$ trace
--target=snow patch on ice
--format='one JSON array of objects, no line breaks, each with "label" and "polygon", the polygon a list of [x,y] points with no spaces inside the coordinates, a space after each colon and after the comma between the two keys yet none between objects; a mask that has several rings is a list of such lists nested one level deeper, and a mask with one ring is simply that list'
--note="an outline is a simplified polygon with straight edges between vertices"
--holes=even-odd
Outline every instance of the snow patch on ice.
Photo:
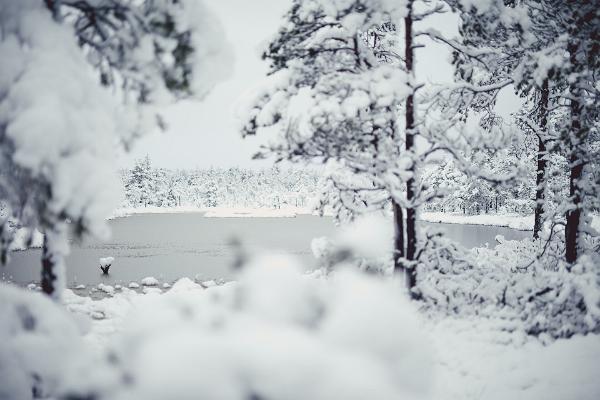
[{"label": "snow patch on ice", "polygon": [[534,216],[530,215],[525,216],[517,215],[484,214],[476,215],[470,215],[456,214],[437,212],[423,212],[418,215],[422,221],[438,223],[460,224],[498,226],[507,227],[518,230],[533,230]]}]

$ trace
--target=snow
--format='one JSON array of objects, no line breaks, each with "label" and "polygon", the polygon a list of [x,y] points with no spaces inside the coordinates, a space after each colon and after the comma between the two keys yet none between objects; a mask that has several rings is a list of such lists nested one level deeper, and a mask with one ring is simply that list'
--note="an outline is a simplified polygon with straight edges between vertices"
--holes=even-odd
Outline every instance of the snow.
[{"label": "snow", "polygon": [[[117,362],[100,361],[93,365],[95,373],[76,372],[71,393],[85,394],[94,391],[102,397],[117,399],[207,398],[244,399],[253,394],[264,398],[315,399],[346,398],[359,399],[375,396],[382,399],[403,398],[426,399],[433,364],[414,309],[404,299],[396,284],[348,272],[339,274],[335,280],[327,281],[302,274],[295,260],[283,255],[266,255],[257,258],[242,272],[237,282],[214,287],[208,290],[188,279],[177,281],[171,290],[162,294],[138,294],[129,292],[95,302],[66,295],[66,305],[81,314],[88,306],[93,315],[99,314],[105,317],[94,321],[85,341],[105,352],[115,354]],[[106,384],[105,378],[124,372],[133,378],[130,384]],[[346,336],[350,327],[360,327],[354,335]],[[373,307],[383,312],[374,314]]]},{"label": "snow", "polygon": [[600,383],[597,378],[597,361],[600,356],[600,335],[576,336],[570,339],[561,339],[545,345],[537,340],[519,336],[513,333],[500,331],[493,322],[480,319],[465,319],[449,318],[438,322],[429,324],[437,358],[434,398],[442,400],[463,400],[474,399],[491,400],[524,399],[556,400],[569,399],[596,399],[600,390]]},{"label": "snow", "polygon": [[[32,231],[27,228],[20,228],[15,231],[12,243],[8,248],[12,251],[25,250],[29,248],[41,248],[43,244],[43,234],[36,229]],[[30,243],[28,247],[28,242]]]},{"label": "snow", "polygon": [[190,31],[191,41],[194,48],[192,64],[191,88],[196,97],[202,98],[206,96],[216,84],[225,80],[230,77],[233,71],[234,59],[230,43],[228,43],[224,28],[221,22],[206,4],[210,2],[192,0],[184,0],[181,8],[176,10],[175,18],[180,30]]},{"label": "snow", "polygon": [[364,258],[376,258],[388,255],[393,251],[392,240],[393,236],[393,228],[389,220],[381,213],[371,213],[373,214],[362,215],[350,224],[343,227],[335,239],[335,245],[348,249],[352,251],[357,255]]},{"label": "snow", "polygon": [[114,257],[102,257],[104,258],[99,258],[99,260],[100,266],[104,267],[112,265],[112,264],[114,261]]},{"label": "snow", "polygon": [[160,288],[156,287],[149,287],[147,286],[142,289],[142,293],[145,294],[161,294],[162,292],[162,290]]},{"label": "snow", "polygon": [[141,284],[144,286],[157,286],[159,285],[159,281],[156,278],[152,277],[146,277],[141,280]]},{"label": "snow", "polygon": [[136,289],[140,287],[140,286],[141,285],[136,282],[130,282],[128,286],[128,288],[132,289]]},{"label": "snow", "polygon": [[200,283],[201,286],[205,288],[209,288],[212,287],[217,286],[217,282],[214,280],[208,280],[210,281],[205,281]]},{"label": "snow", "polygon": [[[336,294],[336,306],[353,312],[338,314],[344,310],[334,311],[336,316],[321,329],[328,346],[349,348],[353,351],[374,354],[384,351],[383,357],[397,357],[392,349],[408,335],[418,334],[427,338],[432,365],[420,365],[417,361],[426,357],[412,357],[411,352],[428,351],[420,347],[397,349],[412,362],[405,371],[418,387],[424,378],[432,386],[428,398],[443,400],[503,400],[512,398],[561,400],[566,398],[595,399],[600,390],[600,384],[596,376],[597,361],[600,356],[600,336],[592,334],[554,341],[546,344],[516,332],[503,331],[497,323],[480,318],[454,318],[414,321],[414,316],[402,315],[399,330],[393,329],[385,315],[394,311],[394,302],[381,303],[357,285],[350,291]],[[287,379],[286,369],[302,368],[302,364],[292,362],[298,353],[306,353],[304,359],[312,359],[307,370],[296,370],[297,377],[306,374],[313,379],[303,384],[301,391],[305,396],[312,387],[324,384],[319,374],[330,377],[331,373],[319,367],[329,350],[321,348],[322,355],[308,350],[291,331],[280,332],[286,336],[282,349],[278,344],[275,326],[260,331],[270,335],[268,344],[255,337],[249,325],[239,325],[226,318],[229,328],[204,338],[209,341],[203,345],[191,330],[202,325],[201,321],[218,321],[222,311],[213,299],[230,296],[237,283],[215,288],[212,296],[188,278],[175,282],[172,290],[147,303],[141,294],[125,294],[95,302],[97,309],[105,309],[110,317],[93,323],[92,329],[86,337],[89,342],[102,343],[126,330],[139,323],[137,334],[147,342],[134,351],[140,357],[147,350],[146,356],[137,359],[138,369],[145,363],[155,366],[149,371],[143,371],[143,384],[150,386],[145,389],[136,386],[135,393],[140,389],[145,397],[128,398],[152,398],[152,390],[174,390],[171,379],[181,375],[177,382],[180,396],[185,396],[184,388],[194,388],[194,395],[205,394],[211,384],[209,378],[192,377],[185,373],[188,363],[209,365],[210,379],[218,379],[214,384],[226,385],[233,380],[221,366],[231,361],[233,351],[250,366],[257,367],[257,359],[265,359],[265,364],[277,362],[276,354],[284,355],[285,364],[279,364],[278,371],[269,375],[274,386],[283,381],[292,390],[294,380]],[[277,309],[277,301],[256,304],[247,307],[258,315],[269,315],[273,318],[286,318],[286,314],[273,314]],[[326,363],[331,368],[337,368],[349,374],[343,382],[359,374],[358,380],[367,382],[373,370],[369,373],[367,362],[359,372],[343,366]],[[193,316],[188,323],[177,318],[177,310],[185,310]],[[222,346],[223,341],[240,342],[232,349]],[[302,285],[290,292],[291,297],[302,295]],[[245,329],[241,335],[248,335],[245,340],[233,333],[234,329]],[[308,316],[304,312],[292,314],[301,321]],[[264,295],[281,299],[280,291]],[[346,323],[340,316],[353,317]],[[166,361],[159,364],[149,361],[157,359]],[[140,319],[133,321],[141,313],[148,314]],[[181,371],[168,375],[164,371]],[[371,324],[382,324],[378,329]],[[256,283],[263,289],[260,279]],[[256,370],[253,376],[262,373]]]},{"label": "snow", "polygon": [[19,289],[5,284],[0,284],[0,399],[30,399],[34,391],[38,397],[45,397],[54,393],[61,382],[65,364],[73,360],[84,351],[81,339],[82,331],[70,314],[44,295]]},{"label": "snow", "polygon": [[140,214],[153,214],[176,213],[190,213],[199,212],[197,213],[205,212],[205,209],[191,206],[163,207],[153,206],[146,207],[123,207],[113,210],[109,219],[121,218],[126,217],[133,215]]},{"label": "snow", "polygon": [[[549,341],[525,335],[518,325],[510,329],[500,313],[490,316],[432,316],[419,312],[405,299],[399,282],[341,269],[325,278],[320,272],[307,275],[292,257],[282,254],[265,254],[251,260],[235,281],[209,289],[186,278],[178,280],[167,293],[153,287],[145,294],[126,289],[97,301],[65,291],[62,297],[63,308],[40,295],[2,284],[0,290],[0,394],[7,398],[30,398],[31,371],[40,374],[44,393],[94,394],[110,399],[215,398],[246,399],[249,392],[268,398],[313,399],[396,398],[453,400],[557,399],[595,399],[600,391],[596,365],[600,355],[600,335],[593,334]],[[35,319],[34,332],[27,331],[30,315]],[[124,373],[134,379],[128,384],[117,378]]]},{"label": "snow", "polygon": [[533,230],[534,216],[530,215],[525,216],[510,214],[484,214],[472,215],[456,214],[437,212],[423,212],[419,214],[419,218],[424,221],[439,223],[461,224],[501,226],[519,230]]},{"label": "snow", "polygon": [[[118,179],[112,167],[115,163],[114,140],[119,137],[118,132],[124,130],[124,121],[109,91],[99,86],[95,77],[89,73],[89,65],[78,47],[70,30],[53,22],[49,13],[37,2],[24,1],[19,3],[20,7],[1,8],[8,13],[0,13],[0,20],[13,19],[0,44],[0,59],[20,60],[20,68],[13,70],[20,78],[6,76],[8,87],[1,87],[0,91],[6,94],[0,103],[0,120],[5,127],[5,135],[15,146],[13,161],[21,167],[29,170],[32,175],[51,183],[52,195],[48,205],[49,211],[56,214],[63,213],[74,218],[81,218],[92,233],[101,236],[106,234],[104,219],[118,202]],[[21,41],[27,41],[25,47]]]},{"label": "snow", "polygon": [[97,287],[98,289],[99,290],[109,295],[113,295],[115,293],[115,289],[113,286],[100,283]]}]

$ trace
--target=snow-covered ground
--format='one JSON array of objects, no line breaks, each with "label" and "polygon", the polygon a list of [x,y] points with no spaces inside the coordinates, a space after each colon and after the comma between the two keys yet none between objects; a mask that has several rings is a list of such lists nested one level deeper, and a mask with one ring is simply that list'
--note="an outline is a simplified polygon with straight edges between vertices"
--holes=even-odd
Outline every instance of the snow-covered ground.
[{"label": "snow-covered ground", "polygon": [[[430,320],[422,317],[419,323],[430,349],[412,349],[412,351],[432,352],[434,366],[430,376],[423,378],[429,380],[432,390],[428,398],[443,400],[497,400],[518,399],[561,400],[568,399],[595,400],[600,392],[600,382],[597,378],[598,361],[600,357],[600,335],[577,336],[542,344],[538,339],[526,336],[519,331],[508,332],[503,329],[504,324],[492,319],[476,318],[447,318],[439,320]],[[131,326],[130,320],[136,315],[144,315],[152,311],[148,307],[161,308],[175,301],[189,303],[207,298],[228,297],[236,288],[237,282],[206,288],[187,279],[182,279],[174,284],[172,290],[163,294],[156,292],[141,294],[124,288],[110,297],[97,301],[75,295],[69,291],[65,292],[64,301],[67,308],[76,315],[92,317],[90,328],[85,337],[85,343],[102,352],[122,331],[124,326]],[[162,316],[157,313],[155,324],[160,327]],[[293,348],[287,348],[288,353],[292,359]],[[347,327],[349,336],[354,327]]]},{"label": "snow-covered ground", "polygon": [[[437,212],[423,212],[418,215],[422,221],[440,223],[461,224],[482,225],[507,227],[518,230],[533,230],[534,222],[534,215],[502,214],[486,214],[470,215],[449,213]],[[595,230],[600,231],[600,215],[592,215],[592,226]]]},{"label": "snow-covered ground", "polygon": [[534,216],[530,215],[524,216],[520,215],[494,214],[489,214],[469,215],[448,213],[436,212],[423,212],[419,214],[421,220],[429,222],[443,223],[460,224],[485,225],[496,226],[501,226],[519,230],[533,230]]},{"label": "snow-covered ground", "polygon": [[600,357],[600,335],[589,334],[585,336],[577,335],[568,339],[560,339],[544,345],[537,339],[523,335],[518,332],[509,333],[498,329],[497,321],[480,318],[467,319],[447,318],[439,321],[428,321],[437,364],[433,398],[441,400],[506,400],[510,399],[545,400],[564,400],[568,399],[589,400],[598,399],[600,395],[600,381],[597,377]]}]

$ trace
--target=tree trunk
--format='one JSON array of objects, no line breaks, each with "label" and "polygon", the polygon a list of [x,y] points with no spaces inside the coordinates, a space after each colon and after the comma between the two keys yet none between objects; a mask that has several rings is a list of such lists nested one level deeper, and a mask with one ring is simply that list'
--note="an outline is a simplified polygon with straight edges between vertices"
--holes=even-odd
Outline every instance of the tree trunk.
[{"label": "tree trunk", "polygon": [[44,235],[43,247],[42,252],[42,260],[41,283],[42,291],[51,297],[55,291],[55,282],[57,278],[54,269],[55,264],[52,255],[49,250],[48,243],[48,239],[47,235]]},{"label": "tree trunk", "polygon": [[62,3],[62,0],[45,0],[46,7],[51,11],[54,21],[59,23],[62,22],[62,16],[60,12],[61,7]]},{"label": "tree trunk", "polygon": [[58,223],[52,230],[48,230],[44,233],[44,237],[41,262],[42,266],[41,275],[41,286],[43,292],[56,300],[59,299],[64,288],[65,279],[64,250],[63,236],[65,227],[62,223]]},{"label": "tree trunk", "polygon": [[[406,270],[406,282],[408,290],[413,298],[417,297],[413,290],[416,285],[416,265],[411,262],[415,261],[417,240],[416,225],[416,211],[414,203],[415,199],[415,178],[416,170],[414,160],[410,169],[412,176],[406,183],[408,206],[406,212],[407,216],[406,223],[406,235],[407,239],[406,252],[406,259],[411,265]],[[409,76],[410,85],[414,85],[414,57],[412,24],[413,22],[413,0],[408,1],[408,12],[405,18],[405,62],[406,70]],[[414,102],[415,93],[413,87],[406,101],[405,111],[406,125],[405,123],[406,137],[405,143],[407,154],[414,152],[415,129]]]},{"label": "tree trunk", "polygon": [[[543,138],[538,135],[537,169],[536,178],[536,191],[534,225],[533,238],[538,240],[543,222],[542,218],[544,209],[544,205],[546,173],[547,162],[546,159],[546,148]],[[547,121],[549,94],[549,81],[547,77],[542,84],[539,107],[539,115],[538,119],[539,123],[539,127],[542,132],[545,132],[547,127]]]},{"label": "tree trunk", "polygon": [[392,200],[392,204],[394,224],[394,272],[397,273],[404,271],[404,266],[402,263],[402,259],[404,256],[404,227],[403,214],[401,206],[394,200]]},{"label": "tree trunk", "polygon": [[[579,101],[579,94],[578,81],[571,82],[570,93],[572,98],[570,102],[571,120],[571,125],[569,134],[570,154],[570,194],[571,206],[566,214],[565,241],[565,257],[567,262],[572,264],[576,262],[578,257],[578,249],[579,229],[581,214],[582,198],[580,185],[583,172],[582,138],[583,134],[580,119],[582,106]],[[577,45],[570,44],[569,49],[571,64],[576,69],[577,62],[576,55]]]}]

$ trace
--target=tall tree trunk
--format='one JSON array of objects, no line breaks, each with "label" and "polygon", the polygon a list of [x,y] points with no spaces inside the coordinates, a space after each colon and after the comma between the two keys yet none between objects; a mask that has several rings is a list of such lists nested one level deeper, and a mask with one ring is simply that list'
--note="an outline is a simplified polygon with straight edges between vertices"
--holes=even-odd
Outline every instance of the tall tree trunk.
[{"label": "tall tree trunk", "polygon": [[[581,188],[581,180],[583,173],[583,158],[582,143],[583,135],[580,118],[582,105],[579,100],[580,89],[578,87],[579,82],[575,81],[570,84],[570,88],[571,102],[570,100],[571,123],[569,135],[570,155],[570,180],[569,184],[571,205],[566,214],[565,241],[565,257],[567,262],[572,264],[576,262],[578,257],[578,244],[581,214],[582,201]],[[576,44],[569,44],[570,59],[573,69],[577,69]]]},{"label": "tall tree trunk", "polygon": [[54,299],[59,299],[64,287],[64,256],[62,247],[60,243],[63,226],[58,226],[55,231],[48,231],[44,233],[44,237],[41,262],[42,266],[41,277],[41,283],[42,291]]},{"label": "tall tree trunk", "polygon": [[579,228],[581,216],[581,206],[582,200],[579,185],[582,177],[583,167],[582,161],[577,151],[573,148],[570,159],[570,186],[571,208],[566,215],[565,242],[565,255],[567,263],[576,263],[578,256],[578,246]]},{"label": "tall tree trunk", "polygon": [[48,295],[52,296],[55,291],[55,282],[57,277],[54,270],[54,261],[51,253],[49,249],[48,240],[47,235],[44,235],[43,245],[42,252],[42,258],[41,283],[42,291]]},{"label": "tall tree trunk", "polygon": [[[534,224],[533,236],[535,240],[538,238],[541,230],[543,221],[542,219],[544,208],[544,203],[546,179],[546,170],[547,164],[546,155],[546,147],[543,138],[538,135],[537,169],[536,176],[536,190]],[[541,132],[545,133],[547,126],[549,91],[549,81],[547,77],[543,82],[540,97],[538,122]]]},{"label": "tall tree trunk", "polygon": [[[405,115],[406,121],[405,125],[406,135],[405,143],[407,153],[414,152],[415,129],[414,100],[414,81],[415,77],[414,70],[414,60],[413,37],[412,27],[413,21],[413,0],[408,1],[408,12],[405,18],[405,64],[409,79],[410,85],[413,85],[411,92],[407,98],[406,102]],[[406,236],[407,240],[406,251],[406,258],[408,262],[412,264],[406,271],[406,282],[408,290],[413,298],[417,296],[412,290],[416,285],[416,265],[411,263],[415,261],[417,240],[416,225],[416,210],[414,205],[415,197],[415,176],[416,172],[415,167],[415,163],[413,162],[410,169],[412,176],[407,182],[406,187],[408,206],[406,212],[407,216],[406,223]]]},{"label": "tall tree trunk", "polygon": [[394,272],[399,273],[404,270],[404,266],[402,263],[402,259],[404,256],[404,229],[403,212],[401,206],[394,200],[392,200],[392,204],[394,224]]}]

